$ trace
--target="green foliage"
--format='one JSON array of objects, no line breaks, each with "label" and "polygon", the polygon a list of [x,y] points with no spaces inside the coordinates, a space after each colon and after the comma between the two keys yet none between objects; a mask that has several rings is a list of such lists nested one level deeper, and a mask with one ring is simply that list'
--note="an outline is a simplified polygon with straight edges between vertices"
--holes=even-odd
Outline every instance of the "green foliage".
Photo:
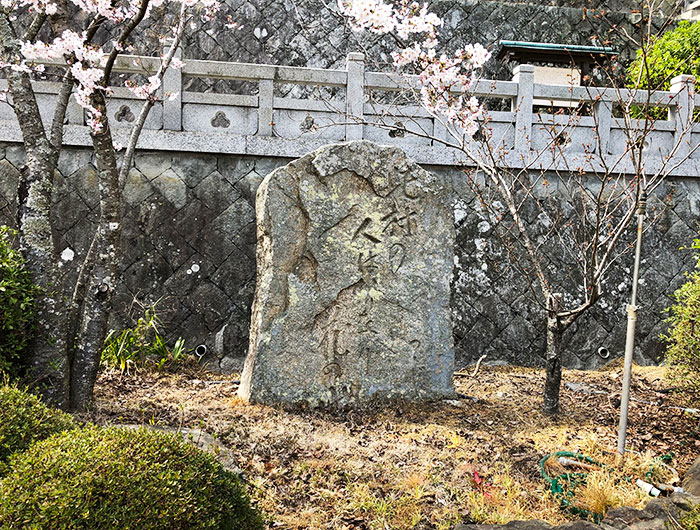
[{"label": "green foliage", "polygon": [[641,49],[637,51],[636,58],[627,70],[627,85],[633,88],[637,87],[652,90],[669,90],[671,79],[678,75],[684,74],[693,75],[700,80],[700,22],[681,21],[675,29],[659,36],[646,50],[646,55]]},{"label": "green foliage", "polygon": [[250,505],[247,496],[236,475],[226,470],[210,455],[172,435],[147,430],[101,429],[92,427],[57,435],[34,445],[28,451],[13,458],[11,471],[0,483],[0,529],[134,529],[178,529],[257,530],[263,528],[260,517]]},{"label": "green foliage", "polygon": [[[675,304],[669,309],[671,315],[668,320],[670,325],[668,335],[663,337],[668,343],[668,348],[665,357],[671,379],[683,389],[695,394],[700,394],[700,254],[698,258],[695,271],[688,274],[688,281],[674,293]],[[700,250],[700,239],[696,239],[692,245],[693,249]]]},{"label": "green foliage", "polygon": [[153,349],[157,360],[155,365],[157,370],[160,371],[169,366],[176,366],[183,361],[186,351],[184,345],[184,339],[180,337],[176,341],[172,349],[168,349],[163,339],[158,334],[153,343]]},{"label": "green foliage", "polygon": [[694,509],[682,515],[680,521],[682,528],[686,530],[700,530],[700,504],[696,506],[695,505]]},{"label": "green foliage", "polygon": [[145,308],[143,316],[138,319],[134,327],[116,332],[112,331],[108,334],[103,347],[101,360],[105,365],[117,368],[126,373],[132,368],[142,367],[149,364],[158,370],[173,369],[185,361],[187,352],[183,338],[178,338],[173,347],[169,349],[159,330],[160,322],[155,310],[156,304]]},{"label": "green foliage", "polygon": [[[627,70],[626,84],[628,88],[636,88],[654,91],[669,91],[673,77],[684,74],[693,75],[700,80],[700,22],[681,21],[675,29],[659,36],[646,48],[637,50],[636,57]],[[659,107],[648,108],[642,105],[636,105],[631,108],[631,114],[633,118],[660,120],[668,120],[668,109]]]},{"label": "green foliage", "polygon": [[33,283],[29,273],[24,267],[24,260],[20,253],[12,247],[13,240],[16,236],[16,232],[5,226],[0,226],[0,373],[4,372],[15,376],[18,369],[17,362],[20,358],[22,352],[29,342],[34,325],[34,318],[36,307],[35,299],[38,293],[38,289]]},{"label": "green foliage", "polygon": [[0,386],[0,477],[5,473],[8,460],[13,454],[24,451],[33,443],[46,438],[61,431],[73,429],[75,425],[70,415],[48,407],[35,396],[21,390],[14,386]]}]

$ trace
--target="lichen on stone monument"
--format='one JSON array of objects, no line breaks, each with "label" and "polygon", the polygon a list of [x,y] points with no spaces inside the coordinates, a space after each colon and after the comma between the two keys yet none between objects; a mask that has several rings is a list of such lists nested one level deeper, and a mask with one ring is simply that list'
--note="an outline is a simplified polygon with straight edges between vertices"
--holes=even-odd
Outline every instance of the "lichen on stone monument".
[{"label": "lichen on stone monument", "polygon": [[453,394],[452,376],[454,360],[450,305],[450,286],[453,265],[454,232],[449,191],[441,181],[415,164],[399,149],[366,142],[352,142],[323,148],[272,172],[261,184],[257,197],[258,243],[258,281],[251,322],[250,347],[239,394],[252,402],[350,407],[398,399],[411,401],[444,398]]}]

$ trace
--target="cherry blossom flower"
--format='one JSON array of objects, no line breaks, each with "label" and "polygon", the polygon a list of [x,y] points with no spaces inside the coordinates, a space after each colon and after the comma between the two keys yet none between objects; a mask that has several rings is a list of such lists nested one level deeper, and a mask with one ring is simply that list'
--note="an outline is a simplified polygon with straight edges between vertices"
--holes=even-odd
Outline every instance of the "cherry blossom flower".
[{"label": "cherry blossom flower", "polygon": [[141,98],[145,99],[154,97],[156,92],[161,85],[161,81],[160,76],[156,74],[148,78],[148,83],[142,85],[138,85],[134,83],[127,79],[126,85],[134,94]]},{"label": "cherry blossom flower", "polygon": [[350,17],[354,25],[355,29],[367,29],[377,33],[388,33],[394,30],[397,23],[396,14],[392,6],[383,2],[382,0],[355,0],[346,3],[344,0],[339,0],[339,7],[342,13]]},{"label": "cherry blossom flower", "polygon": [[395,7],[380,0],[339,0],[339,10],[350,18],[354,30],[367,30],[380,34],[393,32],[403,41],[418,39],[410,45],[391,54],[396,68],[412,65],[420,70],[418,78],[422,106],[435,115],[443,116],[449,123],[461,128],[467,135],[472,136],[478,129],[478,121],[483,118],[483,108],[476,98],[470,96],[467,92],[476,77],[476,73],[490,57],[490,52],[480,44],[471,44],[457,50],[450,56],[444,53],[438,55],[436,51],[438,45],[437,30],[444,23],[437,15],[428,12],[428,5],[403,0]]},{"label": "cherry blossom flower", "polygon": [[[98,90],[108,95],[110,89],[105,86],[104,69],[108,55],[102,47],[88,43],[86,33],[66,30],[63,34],[49,42],[20,42],[20,55],[0,62],[0,67],[23,73],[36,74],[44,71],[43,61],[65,60],[76,83],[74,94],[77,103],[87,111],[87,124],[95,134],[103,129],[106,118],[91,103],[92,97]],[[172,0],[69,0],[87,15],[97,15],[115,24],[119,24],[131,19],[141,11],[144,1],[148,2],[144,19],[148,16],[152,9]],[[0,0],[0,5],[14,12],[27,7],[30,12],[43,13],[49,16],[55,15],[58,11],[58,5],[50,0]],[[127,81],[126,86],[140,98],[156,100],[166,66],[162,64],[157,73],[149,77],[145,83],[139,84]],[[211,19],[219,9],[219,0],[176,0],[184,8],[197,8],[200,16],[203,20]],[[116,40],[111,42],[111,49],[120,52],[131,52],[134,48]],[[167,67],[179,68],[183,67],[183,61],[173,57]]]}]

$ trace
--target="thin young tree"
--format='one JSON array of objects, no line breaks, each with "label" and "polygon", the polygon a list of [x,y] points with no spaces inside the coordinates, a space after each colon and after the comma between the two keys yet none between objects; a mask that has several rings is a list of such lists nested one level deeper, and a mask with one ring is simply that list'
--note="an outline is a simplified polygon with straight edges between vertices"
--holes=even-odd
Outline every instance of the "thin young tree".
[{"label": "thin young tree", "polygon": [[[29,355],[30,379],[50,403],[65,409],[84,410],[90,405],[118,271],[121,224],[121,184],[132,165],[138,140],[149,112],[160,98],[169,97],[159,91],[166,69],[181,66],[174,55],[193,17],[213,17],[218,9],[218,0],[119,0],[111,2],[95,0],[2,0],[0,12],[0,66],[7,80],[6,100],[14,109],[21,131],[27,161],[20,173],[18,189],[18,229],[21,248],[34,280],[42,289],[38,315],[39,327]],[[99,197],[99,217],[94,236],[80,267],[76,282],[67,294],[61,291],[61,261],[51,228],[51,199],[59,156],[63,148],[63,136],[70,97],[75,98],[85,114],[96,162]],[[134,32],[152,18],[153,8],[167,9],[171,4],[177,15],[174,24],[162,27],[162,36],[171,42],[163,56],[144,70],[144,82],[131,81],[128,85],[142,101],[142,107],[132,126],[122,155],[112,135],[107,108],[110,80],[121,55],[135,48]],[[49,123],[42,121],[33,83],[44,71],[44,63],[51,63],[51,74],[60,76],[60,87]]]},{"label": "thin young tree", "polygon": [[[464,172],[481,208],[505,248],[511,265],[525,278],[532,299],[540,306],[546,323],[544,412],[558,413],[562,370],[563,333],[601,298],[605,275],[631,248],[626,236],[642,202],[698,148],[690,145],[694,91],[693,78],[678,78],[673,99],[666,93],[638,90],[639,82],[628,88],[562,87],[561,94],[551,99],[568,100],[558,111],[533,115],[532,129],[541,129],[538,147],[526,130],[515,130],[515,149],[502,140],[502,132],[491,126],[490,115],[482,103],[490,95],[488,82],[479,82],[478,72],[491,55],[477,43],[449,54],[440,48],[438,29],[443,22],[416,3],[403,2],[396,6],[377,0],[351,0],[340,5],[356,29],[392,34],[399,44],[393,56],[397,71],[392,77],[403,100],[412,95],[447,134],[438,138],[414,119],[414,127],[405,127],[408,116],[397,107],[383,105],[367,125],[393,130],[421,136],[460,152],[465,162]],[[653,135],[660,108],[672,107],[675,132],[673,144],[664,151],[655,149]],[[623,151],[611,157],[608,152],[610,121],[620,115],[625,138]],[[634,42],[642,48],[652,44],[656,27],[650,23],[640,25],[641,36]],[[519,95],[512,111],[532,110],[532,93]],[[585,122],[591,134],[583,140],[575,131]],[[533,73],[528,67],[518,69],[515,80]],[[407,64],[419,72],[417,76],[404,73]],[[568,148],[574,140],[579,143],[574,153]],[[646,13],[648,22],[654,13]]]}]

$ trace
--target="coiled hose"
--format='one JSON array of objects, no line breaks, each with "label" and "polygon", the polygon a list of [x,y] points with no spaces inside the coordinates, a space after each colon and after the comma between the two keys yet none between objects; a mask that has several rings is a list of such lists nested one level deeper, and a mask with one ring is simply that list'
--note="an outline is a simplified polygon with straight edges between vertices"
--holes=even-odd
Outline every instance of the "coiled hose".
[{"label": "coiled hose", "polygon": [[605,469],[606,466],[582,454],[565,451],[559,451],[545,456],[540,462],[540,473],[549,486],[551,491],[555,497],[559,499],[562,509],[574,515],[591,520],[596,523],[603,519],[604,514],[591,512],[591,511],[577,506],[572,502],[574,495],[573,490],[577,486],[586,483],[587,472],[564,473],[554,477],[550,477],[545,468],[545,463],[552,457],[558,458],[563,457],[574,459],[583,463],[598,466]]}]

